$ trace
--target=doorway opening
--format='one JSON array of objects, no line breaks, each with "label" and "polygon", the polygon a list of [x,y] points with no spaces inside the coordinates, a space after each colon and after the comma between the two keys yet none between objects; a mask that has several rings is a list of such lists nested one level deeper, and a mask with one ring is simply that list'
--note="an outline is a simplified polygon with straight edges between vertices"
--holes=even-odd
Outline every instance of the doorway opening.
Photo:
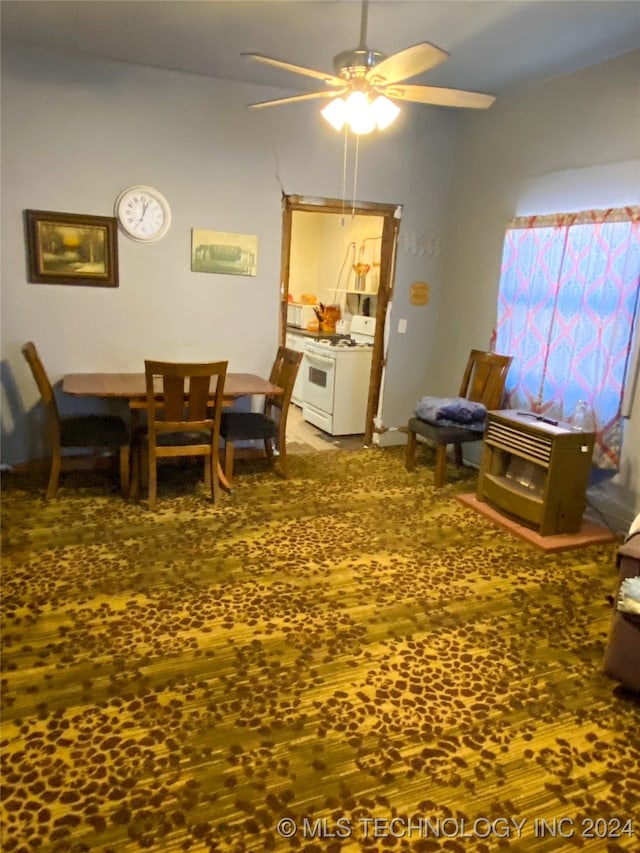
[{"label": "doorway opening", "polygon": [[365,446],[372,443],[380,400],[384,367],[387,314],[392,295],[401,206],[371,202],[351,202],[347,211],[343,200],[282,195],[283,215],[280,304],[280,342],[284,345],[286,340],[288,308],[291,295],[296,301],[315,293],[319,302],[339,305],[342,315],[372,316],[376,319],[369,384],[364,439]]}]

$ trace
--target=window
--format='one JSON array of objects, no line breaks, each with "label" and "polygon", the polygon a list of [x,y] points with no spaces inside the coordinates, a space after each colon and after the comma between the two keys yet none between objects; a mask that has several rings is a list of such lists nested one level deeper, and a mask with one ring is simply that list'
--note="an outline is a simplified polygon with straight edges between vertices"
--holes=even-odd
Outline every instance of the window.
[{"label": "window", "polygon": [[570,420],[579,400],[587,403],[587,423],[596,433],[594,466],[618,469],[622,435],[622,401],[638,311],[640,284],[640,206],[611,210],[513,219],[505,235],[498,303],[494,350],[514,357],[505,388],[508,407],[525,409],[563,420]]}]

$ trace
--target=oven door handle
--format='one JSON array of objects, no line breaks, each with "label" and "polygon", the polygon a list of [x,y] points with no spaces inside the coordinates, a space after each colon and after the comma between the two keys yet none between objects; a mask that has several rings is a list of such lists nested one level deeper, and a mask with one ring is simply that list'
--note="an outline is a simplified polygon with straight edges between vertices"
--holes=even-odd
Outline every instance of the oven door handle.
[{"label": "oven door handle", "polygon": [[305,355],[308,361],[313,365],[314,362],[322,367],[329,368],[333,368],[335,365],[335,359],[319,355],[306,351]]}]

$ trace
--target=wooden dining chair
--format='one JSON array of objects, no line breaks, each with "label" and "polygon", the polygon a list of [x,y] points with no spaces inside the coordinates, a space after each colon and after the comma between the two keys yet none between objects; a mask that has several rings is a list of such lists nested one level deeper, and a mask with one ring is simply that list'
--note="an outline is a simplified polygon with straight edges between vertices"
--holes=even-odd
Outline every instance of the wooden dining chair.
[{"label": "wooden dining chair", "polygon": [[[436,445],[435,488],[441,488],[446,482],[447,446],[453,444],[456,465],[460,467],[463,463],[461,444],[482,440],[484,432],[472,430],[463,426],[440,425],[423,420],[417,417],[411,417],[408,423],[408,439],[406,447],[405,467],[408,472],[414,470],[416,461],[417,435]],[[483,404],[487,410],[497,409],[501,406],[505,383],[513,357],[472,349],[463,376],[458,396],[474,402]]]},{"label": "wooden dining chair", "polygon": [[218,502],[220,486],[218,472],[220,439],[220,421],[228,362],[181,363],[145,360],[147,426],[145,432],[138,436],[136,447],[137,458],[134,463],[133,496],[138,494],[143,462],[147,471],[149,508],[155,510],[157,499],[157,480],[158,460],[167,458],[204,456],[204,480],[214,503]]},{"label": "wooden dining chair", "polygon": [[[40,393],[46,414],[48,438],[51,452],[50,468],[46,496],[47,501],[56,495],[61,472],[77,469],[79,456],[88,457],[87,450],[92,450],[95,457],[106,449],[118,450],[119,456],[121,491],[124,496],[129,496],[130,436],[129,429],[121,417],[109,415],[87,414],[68,416],[60,415],[54,392],[46,371],[33,342],[27,342],[22,346],[21,350],[30,368]],[[76,450],[76,454],[66,452]]]},{"label": "wooden dining chair", "polygon": [[280,396],[267,394],[263,412],[224,411],[222,415],[220,433],[225,442],[224,454],[225,464],[225,477],[231,484],[234,462],[234,444],[238,441],[260,440],[264,442],[265,454],[270,465],[274,464],[273,440],[275,440],[279,456],[279,467],[285,479],[289,477],[286,448],[286,424],[294,385],[303,353],[280,345],[275,358],[270,375],[270,382],[282,388],[284,393]]}]

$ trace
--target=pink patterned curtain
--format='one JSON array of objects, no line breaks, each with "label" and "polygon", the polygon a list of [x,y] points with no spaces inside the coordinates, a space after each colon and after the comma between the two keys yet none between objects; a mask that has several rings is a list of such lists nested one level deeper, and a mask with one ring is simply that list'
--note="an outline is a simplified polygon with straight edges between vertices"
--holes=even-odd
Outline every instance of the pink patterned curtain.
[{"label": "pink patterned curtain", "polygon": [[586,427],[597,434],[593,465],[602,468],[618,469],[622,436],[622,402],[638,310],[640,286],[640,206],[586,212],[517,218],[509,224],[504,244],[494,349],[515,357],[506,384],[507,406],[542,413],[563,421],[570,421],[579,400],[587,403]]}]

